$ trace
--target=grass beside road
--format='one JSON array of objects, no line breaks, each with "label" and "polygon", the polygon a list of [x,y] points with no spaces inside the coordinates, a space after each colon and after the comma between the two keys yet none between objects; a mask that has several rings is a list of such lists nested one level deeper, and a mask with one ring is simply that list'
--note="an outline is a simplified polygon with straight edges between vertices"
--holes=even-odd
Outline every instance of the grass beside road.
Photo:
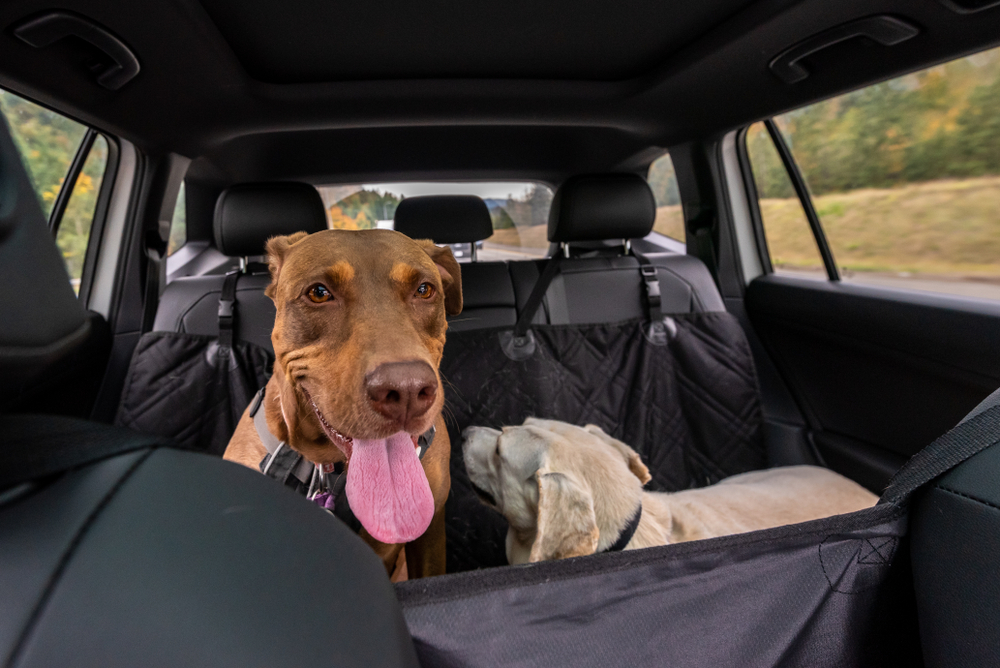
[{"label": "grass beside road", "polygon": [[[1000,282],[1000,177],[993,176],[959,180],[944,180],[913,184],[887,189],[863,189],[814,197],[814,203],[838,265],[848,271],[938,276]],[[760,205],[772,259],[777,266],[800,269],[821,268],[822,264],[798,198],[760,200]],[[655,230],[676,238],[683,232],[679,206],[658,208]]]}]

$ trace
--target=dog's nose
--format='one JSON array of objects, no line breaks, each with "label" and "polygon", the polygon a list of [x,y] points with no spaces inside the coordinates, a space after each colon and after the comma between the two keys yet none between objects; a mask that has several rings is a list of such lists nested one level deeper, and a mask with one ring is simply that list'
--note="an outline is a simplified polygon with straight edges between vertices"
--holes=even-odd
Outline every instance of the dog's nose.
[{"label": "dog's nose", "polygon": [[413,362],[383,363],[367,375],[365,380],[369,398],[375,410],[386,417],[405,425],[408,420],[422,416],[429,410],[435,399],[438,383],[433,369],[425,362]]}]

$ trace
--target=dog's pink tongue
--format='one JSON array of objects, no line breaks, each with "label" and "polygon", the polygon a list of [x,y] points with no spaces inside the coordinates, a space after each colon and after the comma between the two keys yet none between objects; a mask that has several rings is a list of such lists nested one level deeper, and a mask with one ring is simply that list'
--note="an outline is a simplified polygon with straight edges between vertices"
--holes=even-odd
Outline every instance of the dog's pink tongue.
[{"label": "dog's pink tongue", "polygon": [[346,491],[352,511],[368,532],[378,541],[391,544],[410,542],[424,533],[431,521],[434,511],[434,499],[410,435],[404,432],[400,432],[386,439],[370,440],[354,439],[353,450],[348,468]]}]

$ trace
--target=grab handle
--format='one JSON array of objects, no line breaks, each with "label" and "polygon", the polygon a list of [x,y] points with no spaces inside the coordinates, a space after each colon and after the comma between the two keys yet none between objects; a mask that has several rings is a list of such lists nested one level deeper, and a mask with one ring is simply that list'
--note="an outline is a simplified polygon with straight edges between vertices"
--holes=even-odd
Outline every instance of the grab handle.
[{"label": "grab handle", "polygon": [[89,43],[107,55],[114,62],[97,73],[97,83],[110,90],[117,90],[137,75],[140,70],[140,64],[134,53],[124,42],[101,25],[76,14],[64,11],[51,11],[26,21],[13,30],[14,35],[32,47],[43,48],[67,37],[75,36]]},{"label": "grab handle", "polygon": [[809,77],[809,71],[798,62],[805,57],[844,41],[857,37],[866,37],[886,46],[892,46],[914,37],[920,32],[917,27],[903,20],[885,15],[878,15],[857,20],[840,25],[817,34],[783,51],[770,62],[769,67],[774,74],[787,84],[796,83]]}]

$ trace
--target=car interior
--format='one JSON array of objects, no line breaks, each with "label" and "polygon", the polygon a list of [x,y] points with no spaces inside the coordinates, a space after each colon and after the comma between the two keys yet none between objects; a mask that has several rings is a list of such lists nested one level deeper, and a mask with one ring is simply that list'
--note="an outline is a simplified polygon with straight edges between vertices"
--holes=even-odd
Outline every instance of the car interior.
[{"label": "car interior", "polygon": [[[931,85],[923,73],[1000,71],[1000,3],[995,0],[719,0],[709,3],[352,3],[183,0],[167,3],[17,0],[0,5],[0,274],[0,435],[0,655],[5,666],[104,665],[646,665],[996,665],[1000,628],[995,557],[1000,536],[1000,344],[1000,255],[981,262],[962,280],[912,266],[860,269],[841,240],[839,190],[818,185],[835,162],[860,173],[832,134],[792,134],[822,104],[859,104],[866,91],[899,95]],[[462,313],[449,316],[444,360],[452,485],[447,508],[447,576],[392,584],[372,551],[346,526],[253,472],[220,459],[241,415],[272,373],[275,312],[264,244],[274,236],[331,229],[388,228],[461,251]],[[503,517],[481,503],[462,462],[461,434],[467,426],[516,424],[541,411],[544,417],[598,425],[633,446],[651,470],[651,492],[698,488],[745,471],[804,464],[827,467],[882,497],[876,508],[812,523],[693,543],[508,567]],[[1000,173],[1000,73],[991,85],[961,84],[992,124],[994,144],[967,143],[982,171],[939,173],[980,186]],[[795,265],[775,231],[777,206],[794,206],[813,265]],[[936,125],[957,133],[973,122],[957,113]],[[985,214],[997,236],[1000,200],[993,198]],[[392,206],[352,213],[377,194]],[[64,159],[45,162],[49,144],[63,146]],[[957,216],[942,225],[968,231],[973,223]],[[860,158],[896,149],[868,143]],[[764,174],[761,140],[776,155]],[[74,128],[51,140],[45,126]],[[855,234],[879,232],[868,218]]]}]

